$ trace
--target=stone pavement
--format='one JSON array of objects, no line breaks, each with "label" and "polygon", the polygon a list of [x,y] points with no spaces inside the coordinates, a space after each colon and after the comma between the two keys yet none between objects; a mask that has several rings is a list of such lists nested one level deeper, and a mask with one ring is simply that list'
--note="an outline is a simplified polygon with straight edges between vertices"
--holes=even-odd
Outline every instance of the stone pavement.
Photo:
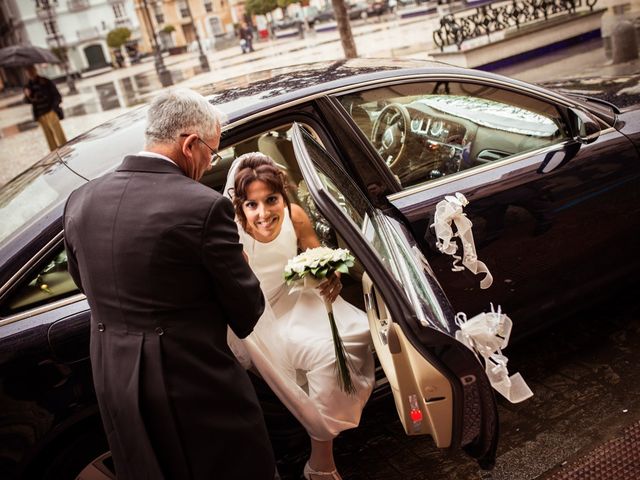
[{"label": "stone pavement", "polygon": [[[172,73],[175,84],[192,88],[260,70],[312,61],[339,59],[343,56],[337,31],[309,34],[305,39],[291,38],[255,42],[255,52],[242,55],[239,46],[206,53],[211,67],[211,72],[200,72],[197,52],[164,57],[164,63]],[[113,118],[144,102],[162,87],[157,79],[152,58],[147,58],[142,63],[123,69],[116,69],[77,81],[78,95],[68,96],[66,83],[59,85],[63,98],[63,107],[66,113],[62,125],[69,139]],[[48,148],[43,135],[32,118],[30,105],[22,103],[22,91],[0,92],[0,186],[48,153]],[[432,26],[436,21],[434,16],[384,22],[372,20],[353,24],[353,31],[360,55],[371,57],[392,57],[392,50],[406,47],[406,37],[397,33],[402,26],[409,25],[425,34],[415,36],[410,51],[420,49],[426,59],[426,51],[430,47]],[[118,96],[119,105],[103,105],[103,96]],[[135,90],[134,97],[126,97],[130,90]],[[379,45],[384,45],[385,50],[379,50]],[[73,115],[73,111],[79,111],[79,115]]]},{"label": "stone pavement", "polygon": [[[572,475],[576,464],[585,465],[601,452],[602,448],[624,440],[627,431],[640,423],[640,371],[637,364],[637,353],[640,349],[640,310],[634,292],[621,293],[611,305],[586,310],[522,342],[509,346],[507,352],[511,373],[520,372],[534,392],[534,397],[520,404],[511,404],[498,396],[500,431],[496,465],[492,471],[481,471],[477,464],[460,451],[451,453],[436,448],[428,436],[406,436],[396,414],[391,396],[368,402],[359,427],[342,433],[335,442],[336,462],[344,480],[636,480],[640,477],[620,474],[620,469],[602,470],[608,463],[600,461],[590,475]],[[308,457],[307,441],[303,436],[300,441],[303,447],[287,450],[276,444],[279,460],[278,467],[283,480],[299,480],[304,463]],[[632,448],[639,449],[636,441]]]},{"label": "stone pavement", "polygon": [[[239,46],[207,53],[212,71],[201,72],[197,52],[165,57],[165,64],[171,72],[176,85],[194,88],[237,76],[246,75],[259,70],[313,61],[341,59],[343,55],[337,31],[307,34],[305,39],[293,38],[256,42],[255,52],[242,55]],[[66,93],[66,84],[60,84],[66,116],[62,123],[68,138],[72,138],[145,102],[161,88],[151,58],[147,58],[143,63],[126,68],[113,70],[77,81],[79,94],[71,96]],[[0,93],[0,186],[49,153],[43,134],[32,120],[30,106],[22,102],[22,93],[18,91]],[[359,55],[365,57],[429,58],[428,52],[433,49],[431,34],[438,18],[433,15],[413,18],[354,23],[353,31]],[[500,73],[534,83],[565,78],[581,78],[602,71],[606,61],[600,41],[592,41],[585,44],[549,54],[543,57],[502,69]],[[640,74],[640,66],[636,63],[627,69]],[[614,77],[620,69],[620,65],[609,68]],[[408,29],[415,33],[407,36]]]}]

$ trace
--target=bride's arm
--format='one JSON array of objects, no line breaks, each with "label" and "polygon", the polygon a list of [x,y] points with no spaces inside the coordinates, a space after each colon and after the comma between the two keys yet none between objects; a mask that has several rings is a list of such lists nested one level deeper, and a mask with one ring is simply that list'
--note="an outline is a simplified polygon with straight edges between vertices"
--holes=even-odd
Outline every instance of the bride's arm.
[{"label": "bride's arm", "polygon": [[[319,247],[321,245],[310,220],[305,211],[298,204],[291,204],[291,218],[298,241],[298,247],[303,251],[309,248]],[[321,295],[332,302],[336,299],[342,289],[342,285],[340,281],[340,273],[336,271],[336,274],[330,277],[318,287]]]},{"label": "bride's arm", "polygon": [[291,204],[291,217],[292,221],[298,241],[298,247],[303,251],[309,248],[320,247],[320,242],[313,228],[311,221],[304,210],[298,204]]}]

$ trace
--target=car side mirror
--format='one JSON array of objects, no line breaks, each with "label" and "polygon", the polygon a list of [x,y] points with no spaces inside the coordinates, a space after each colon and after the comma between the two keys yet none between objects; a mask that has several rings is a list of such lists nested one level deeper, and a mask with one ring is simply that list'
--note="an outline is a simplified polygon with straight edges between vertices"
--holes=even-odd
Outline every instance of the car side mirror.
[{"label": "car side mirror", "polygon": [[601,129],[597,118],[591,113],[575,108],[570,108],[570,112],[572,123],[573,131],[575,135],[575,139],[584,144],[588,144],[594,142],[599,137]]}]

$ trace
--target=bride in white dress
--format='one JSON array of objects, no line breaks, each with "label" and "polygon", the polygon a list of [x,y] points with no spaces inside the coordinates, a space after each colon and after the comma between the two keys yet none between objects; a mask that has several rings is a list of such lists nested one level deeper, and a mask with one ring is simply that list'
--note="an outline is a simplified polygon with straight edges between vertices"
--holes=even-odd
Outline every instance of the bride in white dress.
[{"label": "bride in white dress", "polygon": [[[333,440],[341,431],[358,426],[362,410],[371,392],[374,383],[373,360],[369,345],[371,340],[366,314],[338,296],[342,287],[339,277],[333,276],[316,289],[291,292],[283,277],[284,267],[299,251],[321,246],[310,220],[302,208],[289,202],[286,193],[286,177],[270,158],[260,153],[248,153],[236,159],[230,171],[224,193],[233,200],[241,242],[248,261],[259,280],[267,302],[267,308],[250,336],[241,341],[230,333],[229,344],[236,355],[245,366],[253,365],[285,405],[305,427],[311,439],[311,455],[303,472],[306,479],[340,479],[333,458]],[[339,388],[335,368],[335,355],[330,327],[322,297],[332,300],[335,319],[352,367],[351,376],[357,392],[352,395],[346,394]]]}]

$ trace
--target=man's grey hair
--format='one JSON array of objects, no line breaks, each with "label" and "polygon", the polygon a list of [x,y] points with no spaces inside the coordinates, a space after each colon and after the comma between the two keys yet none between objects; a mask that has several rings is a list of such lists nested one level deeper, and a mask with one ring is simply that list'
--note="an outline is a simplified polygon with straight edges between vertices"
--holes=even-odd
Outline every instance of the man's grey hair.
[{"label": "man's grey hair", "polygon": [[147,126],[145,132],[146,145],[164,144],[176,142],[181,134],[195,134],[204,139],[210,138],[218,132],[225,120],[224,115],[201,95],[193,90],[185,88],[174,88],[163,91],[153,99],[147,114]]}]

